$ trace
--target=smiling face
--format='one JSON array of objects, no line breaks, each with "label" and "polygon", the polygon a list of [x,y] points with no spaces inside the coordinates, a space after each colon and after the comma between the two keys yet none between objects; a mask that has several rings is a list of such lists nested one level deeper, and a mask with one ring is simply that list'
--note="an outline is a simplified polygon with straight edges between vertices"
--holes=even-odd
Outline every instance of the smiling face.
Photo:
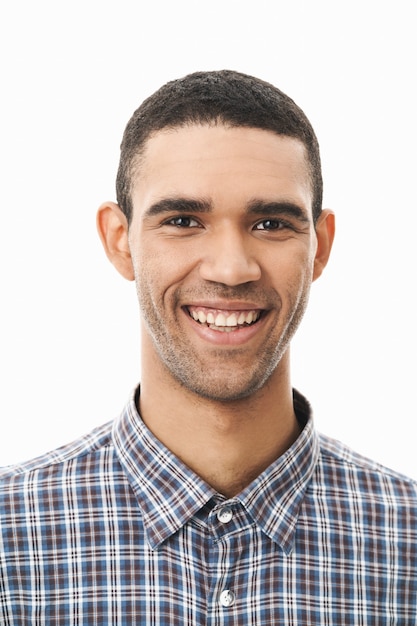
[{"label": "smiling face", "polygon": [[[178,382],[188,390],[203,397],[223,401],[237,400],[255,393],[280,374],[280,369],[289,365],[283,357],[306,308],[311,283],[321,272],[329,254],[329,228],[325,225],[329,213],[323,212],[315,228],[312,217],[312,194],[304,147],[298,140],[251,128],[232,128],[221,126],[191,126],[158,132],[148,141],[133,189],[133,218],[129,228],[129,249],[143,320],[142,350],[144,371],[151,368],[156,376]],[[129,269],[121,272],[128,277]]]}]

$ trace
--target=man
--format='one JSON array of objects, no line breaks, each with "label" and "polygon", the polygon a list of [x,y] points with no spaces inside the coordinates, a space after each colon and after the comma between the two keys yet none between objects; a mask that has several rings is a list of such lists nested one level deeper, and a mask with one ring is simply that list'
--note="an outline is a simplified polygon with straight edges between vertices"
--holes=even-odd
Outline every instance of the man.
[{"label": "man", "polygon": [[334,234],[334,214],[322,208],[322,184],[318,142],[304,113],[284,93],[260,80],[231,71],[196,73],[164,86],[140,106],[129,122],[123,138],[117,184],[118,204],[107,202],[98,209],[98,230],[108,257],[123,276],[136,282],[142,321],[142,381],[119,418],[70,445],[34,461],[5,470],[1,483],[1,624],[113,624],[354,625],[417,624],[417,484],[362,457],[315,431],[308,401],[290,386],[290,342],[306,308],[311,283],[320,276],[328,261]]}]

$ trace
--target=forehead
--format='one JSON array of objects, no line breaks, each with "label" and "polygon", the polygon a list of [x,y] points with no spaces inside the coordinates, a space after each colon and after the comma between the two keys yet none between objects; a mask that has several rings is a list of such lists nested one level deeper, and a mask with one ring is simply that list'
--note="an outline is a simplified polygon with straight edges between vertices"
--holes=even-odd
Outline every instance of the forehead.
[{"label": "forehead", "polygon": [[271,131],[242,127],[191,125],[157,132],[147,141],[132,181],[132,198],[134,207],[146,207],[150,203],[165,197],[185,196],[210,198],[211,202],[231,201],[242,202],[255,198],[270,200],[284,199],[299,203],[311,209],[312,189],[305,146],[297,139],[276,134]]}]

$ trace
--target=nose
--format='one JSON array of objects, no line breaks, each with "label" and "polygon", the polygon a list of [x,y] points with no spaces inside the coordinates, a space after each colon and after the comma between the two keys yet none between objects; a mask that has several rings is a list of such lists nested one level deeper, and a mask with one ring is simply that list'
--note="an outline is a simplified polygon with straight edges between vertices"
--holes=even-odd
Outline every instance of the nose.
[{"label": "nose", "polygon": [[202,260],[200,264],[200,276],[205,280],[231,286],[259,280],[261,276],[261,267],[255,259],[250,243],[247,239],[250,236],[234,232],[226,231],[220,235],[210,237],[210,242],[206,241],[207,246],[203,251]]}]

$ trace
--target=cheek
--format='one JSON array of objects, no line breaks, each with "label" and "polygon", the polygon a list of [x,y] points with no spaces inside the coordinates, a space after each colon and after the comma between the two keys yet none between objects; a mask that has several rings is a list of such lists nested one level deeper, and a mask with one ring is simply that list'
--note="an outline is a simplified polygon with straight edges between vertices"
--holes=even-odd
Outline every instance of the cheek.
[{"label": "cheek", "polygon": [[144,278],[156,279],[163,276],[169,272],[169,266],[164,257],[164,251],[160,246],[152,245],[152,241],[145,237],[142,237],[135,241],[131,247],[135,270],[137,278],[141,280]]},{"label": "cheek", "polygon": [[[309,294],[312,281],[314,264],[312,259],[308,258],[304,255],[300,255],[300,258],[297,259],[293,257],[290,263],[286,263],[277,273],[277,277],[276,285],[277,291],[286,294],[287,306],[289,310],[297,308],[301,302],[306,302]],[[278,276],[281,272],[281,277]]]},{"label": "cheek", "polygon": [[154,250],[143,247],[140,253],[135,259],[135,273],[138,297],[142,307],[157,309],[161,309],[165,307],[167,300],[175,290],[181,279],[178,268],[182,266],[174,254],[164,255],[160,249]]},{"label": "cheek", "polygon": [[195,267],[199,265],[199,260],[202,250],[202,245],[195,242],[181,242],[174,239],[166,239],[158,236],[153,242],[146,242],[142,247],[138,261],[138,270],[145,273],[159,285],[163,285],[167,288],[174,286],[185,280],[192,274]]},{"label": "cheek", "polygon": [[266,263],[263,264],[264,270],[272,268],[272,281],[278,285],[290,285],[293,287],[312,281],[314,265],[314,256],[309,247],[299,246],[289,246],[283,249]]}]

